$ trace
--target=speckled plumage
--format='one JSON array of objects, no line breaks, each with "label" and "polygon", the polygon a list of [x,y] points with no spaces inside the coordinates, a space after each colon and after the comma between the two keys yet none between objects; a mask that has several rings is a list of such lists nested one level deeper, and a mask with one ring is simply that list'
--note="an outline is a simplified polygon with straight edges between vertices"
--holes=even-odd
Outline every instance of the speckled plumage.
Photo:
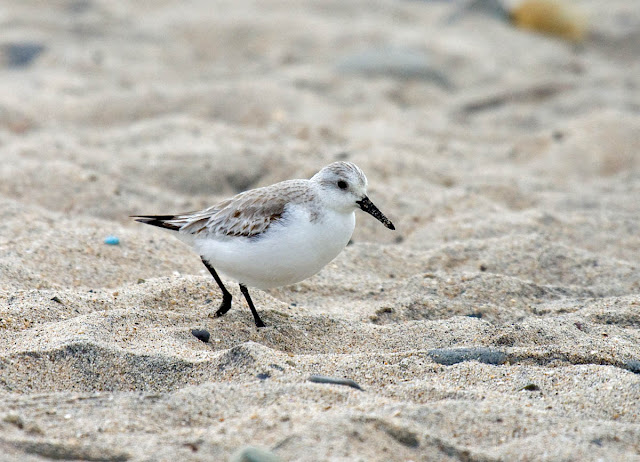
[{"label": "speckled plumage", "polygon": [[[201,211],[190,212],[176,215],[164,221],[167,228],[178,229],[180,233],[207,236],[221,236],[250,237],[260,235],[275,221],[281,219],[287,205],[301,205],[309,210],[311,222],[317,220],[320,214],[316,190],[312,187],[314,182],[325,186],[336,177],[356,177],[366,188],[367,180],[362,170],[353,163],[345,162],[335,162],[328,166],[309,180],[301,179],[284,181],[268,186],[243,192]],[[331,176],[320,175],[321,172],[331,172]]]},{"label": "speckled plumage", "polygon": [[308,207],[312,216],[317,219],[318,212],[314,200],[316,194],[308,185],[309,180],[288,180],[269,186],[255,189],[244,192],[201,211],[177,215],[170,220],[166,220],[166,224],[178,227],[180,233],[204,236],[219,236],[250,237],[260,235],[275,221],[281,219],[288,204],[294,204]]}]

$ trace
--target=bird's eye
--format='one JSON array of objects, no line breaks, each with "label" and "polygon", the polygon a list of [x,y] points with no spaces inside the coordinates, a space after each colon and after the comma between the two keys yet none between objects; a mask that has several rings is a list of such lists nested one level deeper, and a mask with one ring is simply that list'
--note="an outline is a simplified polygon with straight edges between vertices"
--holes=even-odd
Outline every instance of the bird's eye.
[{"label": "bird's eye", "polygon": [[337,186],[342,190],[346,190],[348,186],[347,182],[343,180],[339,180],[337,183]]}]

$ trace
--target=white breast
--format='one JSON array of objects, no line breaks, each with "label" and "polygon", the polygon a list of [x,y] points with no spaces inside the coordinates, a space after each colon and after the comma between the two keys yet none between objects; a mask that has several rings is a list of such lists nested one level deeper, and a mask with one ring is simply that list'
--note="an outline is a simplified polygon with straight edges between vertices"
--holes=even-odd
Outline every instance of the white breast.
[{"label": "white breast", "polygon": [[263,236],[251,238],[237,237],[197,239],[194,243],[195,250],[212,264],[215,269],[219,270],[231,278],[248,286],[264,289],[292,284],[314,275],[342,251],[351,237],[355,226],[355,212],[343,213],[328,210],[318,219],[312,222],[308,209],[300,206],[292,206],[281,220],[271,225]]}]

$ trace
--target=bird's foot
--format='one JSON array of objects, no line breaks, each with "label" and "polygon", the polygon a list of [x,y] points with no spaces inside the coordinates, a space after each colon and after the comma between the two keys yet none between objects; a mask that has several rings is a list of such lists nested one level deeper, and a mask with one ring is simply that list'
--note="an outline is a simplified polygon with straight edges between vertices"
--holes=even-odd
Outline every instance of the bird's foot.
[{"label": "bird's foot", "polygon": [[223,299],[218,309],[215,313],[215,317],[220,317],[227,313],[231,308],[232,304],[232,298],[231,294],[227,293],[223,295]]}]

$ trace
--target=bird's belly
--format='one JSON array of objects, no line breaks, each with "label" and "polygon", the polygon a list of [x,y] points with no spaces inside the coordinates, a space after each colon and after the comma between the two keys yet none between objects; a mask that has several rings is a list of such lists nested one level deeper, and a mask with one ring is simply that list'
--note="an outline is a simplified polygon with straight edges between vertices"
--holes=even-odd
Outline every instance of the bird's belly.
[{"label": "bird's belly", "polygon": [[264,289],[292,284],[314,275],[341,252],[351,238],[355,225],[355,213],[326,215],[322,220],[314,222],[310,221],[308,215],[299,216],[302,212],[281,222],[272,225],[263,236],[251,238],[230,238],[223,240],[208,239],[196,242],[196,250],[216,268],[231,278],[248,286]]}]

